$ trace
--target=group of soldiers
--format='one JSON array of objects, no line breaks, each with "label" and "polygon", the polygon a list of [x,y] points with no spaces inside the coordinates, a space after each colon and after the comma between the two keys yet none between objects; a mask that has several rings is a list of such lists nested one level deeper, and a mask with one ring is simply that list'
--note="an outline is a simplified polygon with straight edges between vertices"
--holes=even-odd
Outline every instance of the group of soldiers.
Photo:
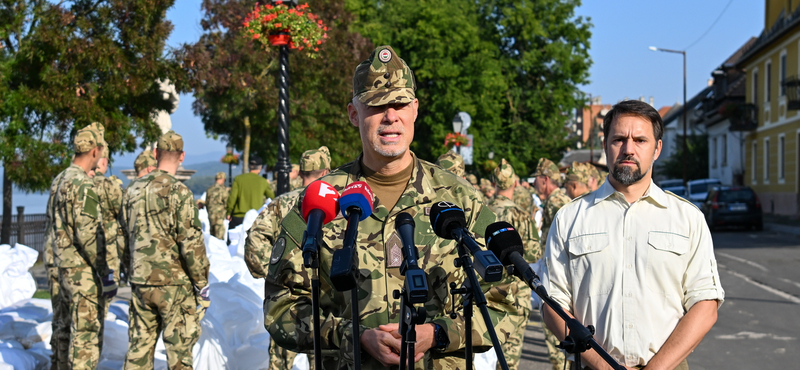
[{"label": "group of soldiers", "polygon": [[154,150],[146,150],[136,158],[134,165],[137,176],[124,191],[119,180],[104,177],[108,163],[108,146],[104,138],[104,127],[97,122],[77,131],[73,141],[75,154],[71,165],[57,176],[51,185],[47,209],[47,227],[44,258],[48,273],[53,310],[51,347],[53,352],[51,362],[53,369],[96,369],[103,344],[103,327],[108,308],[121,281],[127,281],[131,288],[131,303],[129,311],[129,344],[124,369],[153,369],[155,347],[159,336],[163,335],[170,369],[192,369],[192,348],[200,336],[199,320],[210,303],[208,292],[209,265],[197,209],[191,191],[173,176],[184,158],[182,137],[171,130],[160,137]]}]

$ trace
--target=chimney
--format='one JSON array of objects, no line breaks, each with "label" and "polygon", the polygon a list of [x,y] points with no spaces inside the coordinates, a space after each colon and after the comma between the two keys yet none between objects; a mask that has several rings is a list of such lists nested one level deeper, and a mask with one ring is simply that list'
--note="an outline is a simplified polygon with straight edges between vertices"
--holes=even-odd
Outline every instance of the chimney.
[{"label": "chimney", "polygon": [[644,102],[645,102],[645,98],[644,95],[640,95],[639,101]]},{"label": "chimney", "polygon": [[652,96],[650,96],[649,100],[649,104],[654,107],[655,107],[654,104],[654,97]]}]

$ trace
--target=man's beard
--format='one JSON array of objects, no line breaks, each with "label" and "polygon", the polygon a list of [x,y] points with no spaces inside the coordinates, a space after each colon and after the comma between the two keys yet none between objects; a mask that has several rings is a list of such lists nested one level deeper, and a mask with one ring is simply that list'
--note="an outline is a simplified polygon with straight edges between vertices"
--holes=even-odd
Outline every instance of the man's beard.
[{"label": "man's beard", "polygon": [[[626,157],[616,161],[614,168],[612,172],[612,177],[621,184],[625,186],[629,186],[637,182],[643,178],[647,172],[642,173],[641,169],[640,164],[637,160],[632,157]],[[630,166],[624,165],[620,165],[620,161],[632,161],[636,164],[636,168],[632,169]]]}]

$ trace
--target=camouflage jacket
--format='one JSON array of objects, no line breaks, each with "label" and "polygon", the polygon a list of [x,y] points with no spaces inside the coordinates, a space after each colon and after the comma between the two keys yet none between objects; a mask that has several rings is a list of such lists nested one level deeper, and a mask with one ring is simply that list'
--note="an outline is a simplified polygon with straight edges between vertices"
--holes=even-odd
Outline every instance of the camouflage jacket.
[{"label": "camouflage jacket", "polygon": [[513,201],[503,195],[497,194],[493,200],[487,205],[491,210],[496,213],[498,221],[504,221],[509,223],[514,226],[520,235],[524,244],[525,252],[523,256],[528,263],[534,263],[541,258],[543,251],[539,243],[538,232],[536,228],[531,214]]},{"label": "camouflage jacket", "polygon": [[532,198],[532,194],[525,188],[521,186],[516,186],[514,192],[513,201],[523,209],[529,211],[527,212],[531,215],[535,214],[537,208]]},{"label": "camouflage jacket", "polygon": [[119,268],[119,254],[124,245],[124,239],[122,236],[122,231],[119,227],[118,217],[121,208],[122,194],[122,189],[116,182],[106,177],[100,172],[96,172],[95,176],[93,180],[95,184],[95,191],[99,197],[103,210],[103,223],[105,230],[108,261],[110,267],[116,270]]},{"label": "camouflage jacket", "polygon": [[53,248],[56,234],[54,226],[55,218],[54,200],[57,190],[62,178],[68,171],[63,171],[58,174],[51,184],[46,210],[44,245],[44,254],[43,259],[45,267],[50,268],[57,267],[54,262]]},{"label": "camouflage jacket", "polygon": [[291,211],[304,188],[301,187],[292,191],[279,196],[270,203],[266,209],[259,214],[248,232],[245,247],[244,257],[247,266],[251,274],[254,278],[265,278],[267,273],[271,255],[276,238],[279,231],[281,220]]},{"label": "camouflage jacket", "polygon": [[48,213],[54,217],[51,225],[54,238],[52,251],[53,255],[53,264],[59,268],[92,267],[98,276],[108,275],[109,269],[106,254],[105,235],[102,223],[103,210],[98,196],[93,189],[94,183],[81,167],[73,164],[56,177],[58,183],[51,187],[55,192]]},{"label": "camouflage jacket", "polygon": [[562,188],[558,188],[551,193],[544,201],[542,205],[543,210],[542,225],[542,240],[547,240],[548,232],[556,214],[560,208],[571,201]]},{"label": "camouflage jacket", "polygon": [[[437,237],[431,227],[429,217],[430,208],[436,201],[448,201],[463,207],[469,228],[480,242],[487,225],[495,221],[495,214],[480,202],[477,193],[467,181],[432,164],[415,158],[413,171],[406,189],[392,210],[388,209],[376,198],[372,215],[360,222],[357,244],[360,277],[358,282],[360,299],[357,304],[361,313],[361,331],[388,323],[397,323],[400,318],[400,300],[393,297],[392,291],[402,289],[404,278],[398,271],[402,261],[401,242],[394,225],[396,215],[407,211],[415,220],[415,242],[419,251],[419,265],[427,274],[431,290],[425,307],[427,312],[426,322],[439,324],[447,333],[449,344],[446,349],[427,351],[424,360],[417,363],[416,369],[463,368],[464,320],[460,310],[454,320],[449,317],[453,297],[449,293],[448,283],[463,284],[465,277],[462,269],[453,267],[458,251],[455,242]],[[296,204],[281,223],[281,231],[273,249],[265,285],[265,325],[277,343],[290,350],[309,352],[313,350],[311,299],[311,271],[304,268],[300,244],[306,227],[300,215],[300,205]],[[352,368],[352,334],[350,293],[335,291],[329,277],[333,251],[342,247],[347,220],[340,216],[324,226],[319,256],[321,289],[322,341],[324,368]],[[509,293],[509,285],[482,283],[491,317],[501,342],[505,341],[507,333],[513,331],[514,316],[521,314],[514,306],[515,297]],[[364,180],[359,159],[339,168],[322,179],[341,191],[350,183]],[[473,319],[473,343],[477,352],[489,349],[491,342],[483,321],[477,317]],[[385,369],[380,363],[363,350],[361,356],[363,369]],[[460,304],[463,298],[457,295],[455,304]]]},{"label": "camouflage jacket", "polygon": [[198,288],[204,288],[208,283],[209,265],[197,209],[192,192],[172,175],[162,170],[156,170],[130,184],[122,201],[121,226],[125,235],[125,246],[122,257],[122,262],[130,273],[129,279],[132,284],[152,285],[184,285],[191,284]]},{"label": "camouflage jacket", "polygon": [[223,185],[215,183],[215,184],[208,188],[206,194],[206,202],[205,202],[208,212],[210,218],[224,218],[228,201],[229,193],[229,189]]}]

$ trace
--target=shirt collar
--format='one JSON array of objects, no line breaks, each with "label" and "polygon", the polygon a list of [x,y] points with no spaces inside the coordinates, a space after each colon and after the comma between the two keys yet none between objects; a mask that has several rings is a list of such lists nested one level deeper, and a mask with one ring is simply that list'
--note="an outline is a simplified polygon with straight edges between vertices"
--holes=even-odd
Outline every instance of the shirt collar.
[{"label": "shirt collar", "polygon": [[[654,183],[652,179],[648,189],[640,199],[650,199],[659,206],[666,208],[667,204],[667,196],[665,192]],[[617,192],[611,184],[608,178],[599,189],[595,193],[594,203],[596,204],[606,199]]]}]

